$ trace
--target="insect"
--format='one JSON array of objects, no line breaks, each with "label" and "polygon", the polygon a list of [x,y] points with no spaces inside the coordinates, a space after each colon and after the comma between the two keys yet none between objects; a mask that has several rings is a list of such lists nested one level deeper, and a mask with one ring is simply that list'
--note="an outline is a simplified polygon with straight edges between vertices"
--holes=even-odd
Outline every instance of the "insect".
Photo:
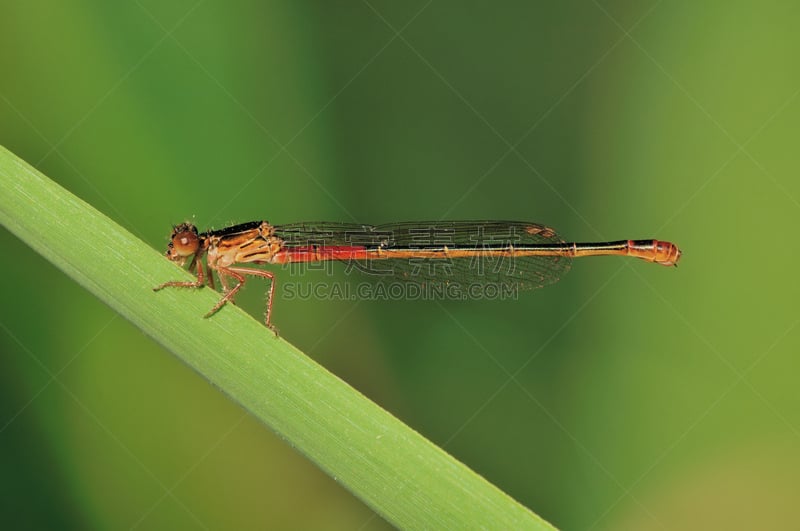
[{"label": "insect", "polygon": [[[677,265],[682,253],[674,243],[657,240],[626,240],[596,243],[566,243],[552,229],[536,223],[503,221],[464,221],[402,222],[375,226],[358,224],[327,222],[272,225],[265,221],[255,221],[200,233],[191,222],[174,226],[165,256],[182,266],[191,258],[189,270],[196,273],[196,281],[170,281],[155,287],[155,291],[168,287],[200,288],[207,283],[214,289],[214,272],[218,275],[224,294],[205,316],[209,317],[234,298],[250,275],[268,279],[269,285],[264,323],[272,330],[271,315],[276,282],[272,271],[239,264],[280,264],[330,261],[359,262],[366,265],[365,272],[412,282],[481,285],[494,284],[523,289],[533,289],[556,282],[569,270],[572,258],[602,255],[630,256],[667,266]],[[205,272],[202,261],[205,256]]]}]

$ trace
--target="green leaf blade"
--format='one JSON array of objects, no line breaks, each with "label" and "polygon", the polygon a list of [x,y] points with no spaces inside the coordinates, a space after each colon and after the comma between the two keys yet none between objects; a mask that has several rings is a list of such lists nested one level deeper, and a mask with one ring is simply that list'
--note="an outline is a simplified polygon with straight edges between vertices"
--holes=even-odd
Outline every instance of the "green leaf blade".
[{"label": "green leaf blade", "polygon": [[0,146],[0,222],[6,228],[221,389],[396,526],[403,528],[454,529],[553,529],[546,522],[372,402],[232,304],[208,319],[202,318],[220,297],[211,289],[190,290],[170,289],[154,292],[152,288],[163,282],[191,276],[108,218],[55,183]]}]

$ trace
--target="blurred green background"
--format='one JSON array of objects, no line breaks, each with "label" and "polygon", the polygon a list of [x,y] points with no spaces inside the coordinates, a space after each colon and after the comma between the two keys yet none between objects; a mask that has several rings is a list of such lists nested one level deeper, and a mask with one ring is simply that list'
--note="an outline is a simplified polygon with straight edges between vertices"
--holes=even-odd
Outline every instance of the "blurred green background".
[{"label": "blurred green background", "polygon": [[[276,2],[272,1],[3,2],[0,20],[0,143],[161,251],[172,224],[189,219],[206,228],[262,218],[277,223],[322,219],[373,223],[428,219],[520,219],[550,224],[572,241],[654,237],[676,241],[685,254],[678,270],[615,258],[581,259],[561,283],[514,301],[450,302],[291,300],[277,298],[275,320],[285,338],[546,519],[565,529],[632,529],[787,528],[797,522],[800,466],[800,318],[796,234],[800,213],[796,124],[800,121],[799,6],[789,2],[575,2],[481,5],[434,1]],[[384,529],[387,523],[223,395],[2,228],[2,304],[0,308],[0,484],[4,521],[37,529]],[[257,319],[263,314],[264,287],[253,280],[238,302]]]}]

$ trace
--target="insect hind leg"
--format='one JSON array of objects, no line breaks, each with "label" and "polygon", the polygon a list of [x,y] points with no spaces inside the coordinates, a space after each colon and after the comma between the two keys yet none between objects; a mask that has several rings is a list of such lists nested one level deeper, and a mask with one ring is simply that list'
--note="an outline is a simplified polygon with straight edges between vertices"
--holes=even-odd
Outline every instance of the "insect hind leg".
[{"label": "insect hind leg", "polygon": [[236,280],[237,284],[229,290],[206,315],[207,318],[217,312],[222,306],[228,302],[234,302],[234,298],[246,281],[245,275],[249,275],[267,278],[270,282],[267,300],[265,318],[265,325],[275,332],[275,329],[271,322],[272,305],[274,296],[275,286],[274,274],[272,272],[259,269],[240,267],[217,267],[216,269],[220,277],[220,282],[225,286],[225,277],[231,277]]}]

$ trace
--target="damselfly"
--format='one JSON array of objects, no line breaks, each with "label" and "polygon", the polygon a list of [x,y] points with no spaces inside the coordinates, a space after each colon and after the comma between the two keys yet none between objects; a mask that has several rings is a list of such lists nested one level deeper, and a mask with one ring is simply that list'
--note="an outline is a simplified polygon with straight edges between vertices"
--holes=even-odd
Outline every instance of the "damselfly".
[{"label": "damselfly", "polygon": [[[265,221],[256,221],[199,233],[194,224],[184,223],[174,226],[165,256],[183,266],[190,257],[189,270],[196,273],[196,281],[171,281],[157,286],[154,290],[170,287],[200,288],[207,283],[214,289],[214,271],[218,275],[224,294],[205,316],[211,316],[235,297],[249,275],[266,278],[270,281],[264,323],[271,328],[272,307],[276,283],[273,272],[236,264],[281,264],[332,261],[359,263],[358,269],[376,275],[426,284],[499,285],[522,289],[533,289],[556,282],[569,270],[572,257],[618,255],[631,256],[666,266],[677,265],[682,253],[674,243],[656,240],[626,240],[598,243],[566,243],[550,228],[535,223],[500,221],[405,222],[374,226],[358,224],[322,222],[272,225]],[[229,287],[228,280],[235,281],[234,287]],[[206,259],[205,273],[202,263],[204,255]]]}]

